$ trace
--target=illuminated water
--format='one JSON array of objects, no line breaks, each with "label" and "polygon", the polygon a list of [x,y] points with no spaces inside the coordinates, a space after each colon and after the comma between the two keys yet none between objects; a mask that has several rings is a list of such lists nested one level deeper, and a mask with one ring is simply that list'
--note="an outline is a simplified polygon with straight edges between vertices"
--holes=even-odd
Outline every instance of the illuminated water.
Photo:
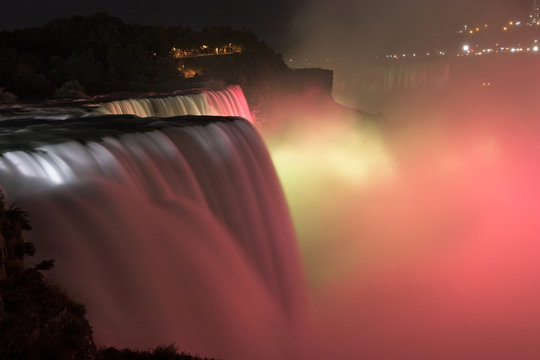
[{"label": "illuminated water", "polygon": [[0,160],[0,183],[8,198],[29,212],[34,229],[28,239],[35,243],[40,259],[55,258],[56,264],[51,275],[78,300],[86,305],[97,344],[141,348],[174,343],[184,351],[222,358],[241,359],[295,358],[297,353],[294,343],[297,329],[303,321],[307,299],[303,272],[289,213],[270,158],[257,132],[249,122],[242,118],[196,117],[141,118],[129,115],[87,116],[54,116],[48,115],[0,120],[0,140],[3,150]]},{"label": "illuminated water", "polygon": [[241,88],[238,86],[229,86],[228,88],[216,91],[206,91],[196,94],[189,95],[185,94],[173,96],[140,98],[136,98],[113,101],[101,104],[96,108],[96,112],[108,114],[131,114],[143,117],[155,116],[158,117],[166,117],[186,115],[205,115],[238,116],[251,121],[252,119],[249,108]]},{"label": "illuminated water", "polygon": [[[74,287],[75,295],[89,299],[90,319],[98,324],[98,342],[133,345],[176,342],[182,349],[225,358],[330,358],[450,360],[537,359],[540,355],[540,310],[540,264],[538,216],[540,212],[540,168],[538,88],[499,81],[514,74],[492,78],[493,86],[482,86],[483,77],[462,75],[467,80],[445,88],[372,93],[370,98],[388,117],[365,117],[310,94],[278,98],[271,115],[275,123],[261,130],[279,175],[292,214],[304,269],[299,264],[286,210],[280,197],[275,212],[261,213],[280,191],[272,179],[271,192],[259,186],[272,167],[265,155],[245,158],[244,138],[256,154],[266,153],[254,129],[243,120],[198,124],[177,122],[171,126],[162,120],[125,118],[127,125],[93,131],[113,134],[117,140],[87,139],[87,147],[71,143],[46,147],[36,135],[25,137],[44,151],[6,156],[27,165],[13,181],[1,184],[32,214],[47,214],[31,220],[41,228],[50,249],[38,249],[38,255],[57,258],[56,277]],[[55,133],[56,125],[47,143],[58,143],[63,138],[78,138],[75,125]],[[339,99],[351,107],[360,106],[367,99],[349,94]],[[46,133],[35,123],[22,132]],[[304,296],[303,271],[308,279],[308,301]],[[77,120],[84,134],[89,118]],[[2,180],[10,178],[14,165],[0,176]],[[253,249],[249,239],[264,237]],[[74,166],[67,160],[75,157],[82,166]],[[136,244],[125,248],[125,237]],[[76,242],[63,241],[77,233]],[[138,134],[121,135],[129,128]]]}]

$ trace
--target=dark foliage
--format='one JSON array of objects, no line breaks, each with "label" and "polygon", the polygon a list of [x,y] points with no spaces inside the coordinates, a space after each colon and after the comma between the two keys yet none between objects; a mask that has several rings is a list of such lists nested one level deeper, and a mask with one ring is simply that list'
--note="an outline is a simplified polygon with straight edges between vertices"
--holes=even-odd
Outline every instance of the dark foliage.
[{"label": "dark foliage", "polygon": [[0,104],[14,104],[17,102],[18,98],[16,95],[10,92],[6,91],[5,92],[3,88],[0,88]]},{"label": "dark foliage", "polygon": [[25,269],[23,261],[25,256],[32,256],[35,252],[34,244],[24,241],[23,231],[31,229],[26,213],[17,207],[6,205],[4,195],[0,193],[0,342],[0,359],[91,359],[95,351],[91,329],[85,318],[85,307],[71,300],[58,286],[47,281],[39,270],[50,269],[53,264],[52,260],[44,261],[35,268]]},{"label": "dark foliage", "polygon": [[23,231],[31,229],[26,213],[20,209],[14,206],[7,206],[4,195],[0,192],[0,281],[7,276],[16,276],[21,274],[24,270],[23,260],[25,255],[33,256],[35,249],[33,245],[24,241]]},{"label": "dark foliage", "polygon": [[92,338],[92,331],[84,316],[86,312],[84,306],[76,303],[67,296],[64,291],[54,284],[49,283],[37,269],[28,269],[19,277],[6,279],[0,283],[0,292],[3,302],[3,307],[0,311],[0,358],[5,359],[92,359],[95,349]]},{"label": "dark foliage", "polygon": [[158,347],[150,351],[135,351],[128,349],[119,350],[111,347],[102,349],[96,354],[96,360],[195,360],[199,359],[210,360],[209,358],[202,358],[183,353],[179,354],[176,347],[172,345],[165,347]]},{"label": "dark foliage", "polygon": [[48,259],[50,260],[45,260],[41,262],[35,266],[34,267],[35,270],[51,270],[54,266],[55,260],[53,259]]},{"label": "dark foliage", "polygon": [[73,80],[65,83],[58,89],[54,92],[55,97],[62,98],[85,98],[87,97],[84,92],[84,88],[77,80]]},{"label": "dark foliage", "polygon": [[177,70],[178,62],[170,54],[172,47],[183,48],[194,48],[206,43],[209,48],[221,47],[229,43],[241,44],[245,54],[256,54],[260,56],[276,56],[273,51],[255,37],[253,33],[245,30],[237,31],[227,27],[213,27],[197,32],[185,27],[171,27],[125,24],[118,18],[101,13],[86,17],[79,16],[54,20],[42,27],[0,32],[0,86],[22,98],[51,96],[56,90],[56,96],[80,94],[75,92],[61,90],[62,86],[75,80],[90,94],[112,91],[141,89],[143,84],[160,84],[174,82],[176,88],[191,86]]}]

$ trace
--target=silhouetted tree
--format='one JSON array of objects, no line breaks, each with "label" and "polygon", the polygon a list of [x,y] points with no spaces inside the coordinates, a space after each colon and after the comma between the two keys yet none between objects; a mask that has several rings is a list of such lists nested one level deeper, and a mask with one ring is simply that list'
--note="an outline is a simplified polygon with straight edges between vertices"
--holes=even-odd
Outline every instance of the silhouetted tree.
[{"label": "silhouetted tree", "polygon": [[171,55],[171,48],[193,49],[213,55],[216,47],[222,49],[231,44],[239,45],[243,50],[242,56],[235,56],[230,59],[216,61],[220,66],[210,65],[206,72],[213,73],[211,80],[242,83],[257,80],[262,72],[273,72],[286,66],[277,54],[248,30],[235,30],[229,27],[210,27],[197,32],[189,28],[179,26],[171,27],[125,24],[118,18],[102,13],[86,17],[80,16],[54,20],[41,27],[18,30],[11,32],[0,32],[0,86],[22,97],[50,96],[66,82],[76,80],[90,93],[114,90],[129,90],[138,83],[152,85],[174,81],[188,83],[182,79],[177,69],[179,63]]}]

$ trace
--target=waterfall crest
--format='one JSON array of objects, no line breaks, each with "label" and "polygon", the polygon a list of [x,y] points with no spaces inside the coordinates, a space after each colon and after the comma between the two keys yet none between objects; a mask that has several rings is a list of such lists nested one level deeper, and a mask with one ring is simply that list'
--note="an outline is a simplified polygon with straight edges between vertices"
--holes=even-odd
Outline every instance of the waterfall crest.
[{"label": "waterfall crest", "polygon": [[161,97],[135,98],[108,102],[102,104],[95,110],[100,113],[111,114],[131,114],[143,117],[167,117],[187,115],[237,116],[253,121],[246,99],[240,86],[234,85],[221,90],[213,91],[209,90],[196,94],[189,94]]}]

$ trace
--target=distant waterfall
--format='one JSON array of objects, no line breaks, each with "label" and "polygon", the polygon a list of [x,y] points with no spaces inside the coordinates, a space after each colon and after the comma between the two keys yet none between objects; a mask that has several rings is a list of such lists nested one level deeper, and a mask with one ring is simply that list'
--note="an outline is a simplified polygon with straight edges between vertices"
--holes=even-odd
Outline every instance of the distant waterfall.
[{"label": "distant waterfall", "polygon": [[148,117],[152,116],[161,117],[167,117],[187,115],[207,115],[236,116],[244,118],[251,121],[252,119],[248,105],[242,90],[239,86],[231,86],[225,89],[217,91],[204,91],[198,94],[190,94],[162,97],[136,98],[114,101],[101,104],[97,109],[98,112],[109,114],[131,114],[143,117]]},{"label": "distant waterfall", "polygon": [[139,348],[174,343],[186,351],[228,359],[271,359],[295,357],[289,327],[304,306],[304,281],[292,224],[280,185],[265,146],[251,124],[240,118],[203,117],[146,118],[108,115],[61,119],[20,118],[0,121],[0,184],[10,200],[29,212],[34,229],[28,236],[37,248],[37,260],[53,258],[57,261],[52,276],[77,299],[87,305],[89,318],[98,344]]}]

